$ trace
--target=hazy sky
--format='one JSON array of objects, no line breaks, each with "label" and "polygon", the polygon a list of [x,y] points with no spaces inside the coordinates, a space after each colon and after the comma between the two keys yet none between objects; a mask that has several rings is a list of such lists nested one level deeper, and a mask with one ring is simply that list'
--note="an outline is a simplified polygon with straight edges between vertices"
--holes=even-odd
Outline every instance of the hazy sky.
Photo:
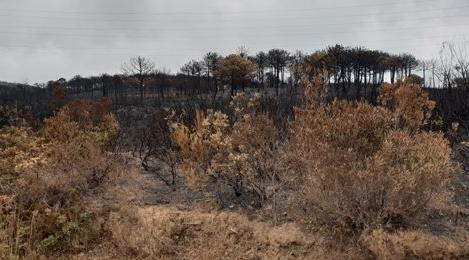
[{"label": "hazy sky", "polygon": [[174,73],[189,59],[199,59],[207,51],[217,51],[224,55],[234,52],[240,46],[246,46],[250,53],[273,48],[283,48],[290,51],[301,50],[309,52],[337,43],[352,46],[359,45],[374,49],[382,49],[393,53],[410,52],[420,58],[426,58],[438,55],[439,46],[443,40],[469,40],[469,0],[461,0],[290,0],[94,0],[0,0],[0,81],[9,81],[35,83],[63,77],[70,78],[78,74],[85,76],[106,73],[119,73],[122,62],[136,55],[150,56],[156,63],[158,68],[168,68]]}]

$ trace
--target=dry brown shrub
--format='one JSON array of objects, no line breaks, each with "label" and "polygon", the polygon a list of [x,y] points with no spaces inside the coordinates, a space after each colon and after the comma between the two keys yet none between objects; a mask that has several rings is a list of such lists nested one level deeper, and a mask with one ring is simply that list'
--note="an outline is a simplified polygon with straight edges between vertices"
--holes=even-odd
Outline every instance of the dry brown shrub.
[{"label": "dry brown shrub", "polygon": [[260,115],[254,117],[250,116],[246,116],[234,125],[231,134],[231,140],[234,146],[242,153],[247,155],[244,161],[248,168],[249,174],[245,176],[248,180],[252,189],[253,189],[260,195],[262,200],[266,200],[271,194],[266,190],[270,184],[273,184],[276,180],[280,178],[275,160],[279,158],[279,141],[277,130],[270,119],[266,116]]},{"label": "dry brown shrub", "polygon": [[[46,146],[43,150],[45,161],[41,165],[37,165],[27,173],[23,173],[22,186],[27,187],[35,186],[42,187],[42,191],[37,190],[44,198],[48,199],[47,193],[58,194],[64,193],[70,195],[79,196],[82,191],[86,191],[95,185],[98,186],[112,166],[112,160],[106,155],[105,146],[116,134],[118,130],[118,124],[107,108],[103,109],[106,105],[101,102],[81,101],[76,101],[64,107],[53,117],[45,120],[42,133]],[[59,202],[48,202],[48,206]],[[60,201],[61,206],[66,202]]]},{"label": "dry brown shrub", "polygon": [[259,96],[250,97],[244,94],[234,95],[231,105],[233,113],[231,118],[226,114],[209,110],[205,113],[198,110],[193,128],[177,122],[171,124],[172,129],[171,138],[178,147],[183,158],[180,168],[183,175],[191,186],[202,187],[212,184],[230,186],[238,197],[247,192],[253,192],[258,198],[258,202],[261,203],[270,198],[277,188],[274,187],[281,182],[278,169],[279,158],[280,154],[278,132],[271,119],[264,115],[256,113],[256,108],[259,103]]},{"label": "dry brown shrub", "polygon": [[[450,157],[451,152],[447,143],[442,134],[418,132],[416,128],[399,130],[399,125],[395,125],[394,113],[382,107],[377,107],[361,102],[335,101],[329,104],[319,105],[318,103],[297,109],[292,128],[291,138],[293,145],[291,156],[298,164],[298,174],[303,177],[299,197],[303,210],[310,221],[336,228],[342,236],[348,232],[360,233],[364,230],[383,226],[390,228],[402,227],[416,221],[424,213],[430,199],[445,192],[449,180],[454,170]],[[429,108],[424,105],[421,109]]]},{"label": "dry brown shrub", "polygon": [[8,194],[12,192],[11,188],[22,170],[32,168],[30,167],[44,161],[43,151],[45,144],[44,139],[34,133],[30,128],[10,127],[0,130],[0,168],[1,176],[0,180],[2,184],[0,190],[1,194]]},{"label": "dry brown shrub", "polygon": [[305,106],[314,107],[324,106],[327,103],[329,95],[329,88],[326,83],[327,79],[327,72],[313,68],[311,72],[306,69],[305,74],[302,79],[304,96],[304,102],[303,102]]},{"label": "dry brown shrub", "polygon": [[429,100],[428,93],[426,93],[420,86],[408,83],[399,82],[395,84],[384,84],[380,89],[379,103],[384,106],[394,113],[394,116],[399,128],[404,128],[411,131],[416,131],[421,129],[428,121],[432,115],[433,110],[436,102]]},{"label": "dry brown shrub", "polygon": [[215,163],[227,160],[230,150],[230,144],[225,138],[227,134],[229,125],[228,118],[225,114],[209,110],[206,114],[198,110],[196,116],[193,129],[181,123],[172,123],[172,129],[171,138],[175,144],[179,147],[183,160],[180,166],[182,172],[188,184],[193,187],[200,186],[220,178],[221,173],[217,172],[212,165],[212,161]]},{"label": "dry brown shrub", "polygon": [[65,88],[60,82],[56,81],[52,81],[50,82],[48,87],[51,89],[53,97],[53,98],[59,101],[63,101],[65,99],[66,95],[66,90]]},{"label": "dry brown shrub", "polygon": [[413,85],[422,86],[424,85],[424,79],[421,77],[417,75],[413,74],[411,74],[404,79],[404,83]]},{"label": "dry brown shrub", "polygon": [[421,231],[400,231],[396,233],[389,233],[381,229],[373,231],[371,234],[364,235],[361,239],[362,245],[369,250],[374,258],[379,259],[393,260],[404,259],[467,259],[469,256],[469,248],[467,241],[469,238],[467,231],[457,231],[449,236],[437,235]]},{"label": "dry brown shrub", "polygon": [[[75,104],[63,107],[54,117],[45,120],[43,130],[38,133],[26,128],[5,128],[0,133],[0,141],[2,157],[0,162],[2,186],[1,195],[10,199],[9,210],[2,212],[2,218],[9,227],[5,230],[9,239],[6,244],[10,249],[10,256],[23,255],[37,250],[56,249],[67,247],[76,248],[82,247],[77,242],[96,239],[100,228],[93,230],[90,222],[95,219],[95,213],[87,209],[84,204],[84,198],[92,192],[98,191],[107,181],[110,175],[116,168],[118,164],[106,154],[105,147],[107,143],[114,135],[118,126],[112,115],[107,112],[92,120],[87,116],[83,119],[74,116],[73,111],[83,112],[99,110],[100,103],[82,103],[89,105],[82,108]],[[86,228],[87,233],[81,232]]]},{"label": "dry brown shrub", "polygon": [[115,138],[118,132],[118,123],[114,116],[110,113],[111,105],[109,99],[102,99],[104,100],[96,101],[80,100],[74,101],[61,108],[54,117],[45,120],[44,123],[43,136],[52,142],[66,143],[71,142],[79,142],[86,141],[86,139],[92,140],[93,142],[97,141],[99,146]]},{"label": "dry brown shrub", "polygon": [[296,117],[291,129],[293,142],[297,145],[298,149],[305,152],[304,159],[309,160],[307,152],[312,152],[319,149],[323,151],[341,150],[359,156],[365,156],[374,153],[381,145],[385,136],[390,130],[392,126],[392,119],[389,112],[382,108],[372,106],[366,103],[360,102],[336,101],[324,107],[315,108],[313,107],[296,109]]},{"label": "dry brown shrub", "polygon": [[392,177],[393,181],[390,185],[393,189],[393,193],[391,198],[396,197],[396,199],[392,199],[394,204],[389,206],[400,212],[404,212],[403,217],[407,215],[411,217],[414,215],[423,213],[428,202],[439,195],[445,195],[448,183],[455,172],[455,165],[451,160],[451,149],[441,133],[429,133],[423,132],[418,134],[412,135],[402,131],[397,131],[392,133],[387,137],[383,146],[373,157],[373,167],[379,172],[386,173]]}]

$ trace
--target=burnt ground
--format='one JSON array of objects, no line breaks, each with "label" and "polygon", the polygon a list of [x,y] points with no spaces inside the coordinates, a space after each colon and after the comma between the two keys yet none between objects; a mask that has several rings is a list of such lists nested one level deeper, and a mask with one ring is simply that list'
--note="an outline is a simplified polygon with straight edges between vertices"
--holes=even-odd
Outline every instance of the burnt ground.
[{"label": "burnt ground", "polygon": [[449,235],[458,231],[459,230],[469,230],[469,142],[462,142],[453,146],[453,156],[454,160],[457,164],[458,170],[449,188],[450,194],[449,202],[447,201],[441,201],[431,209],[425,220],[425,229],[437,235]]}]

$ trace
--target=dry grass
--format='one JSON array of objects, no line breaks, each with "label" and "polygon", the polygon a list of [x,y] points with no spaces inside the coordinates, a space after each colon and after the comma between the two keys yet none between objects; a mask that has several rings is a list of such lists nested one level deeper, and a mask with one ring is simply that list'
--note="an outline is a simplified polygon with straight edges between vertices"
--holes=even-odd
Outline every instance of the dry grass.
[{"label": "dry grass", "polygon": [[275,227],[265,223],[248,219],[244,216],[234,213],[223,212],[219,213],[204,213],[196,211],[183,211],[171,208],[157,207],[129,209],[127,211],[113,215],[109,224],[114,243],[118,245],[120,251],[129,258],[164,259],[303,259],[326,258],[325,254],[319,245],[323,242],[315,236],[306,236],[295,224],[287,224],[283,226]]},{"label": "dry grass", "polygon": [[363,237],[362,240],[363,245],[369,250],[376,259],[390,260],[407,259],[465,259],[469,258],[469,245],[467,242],[469,238],[469,234],[467,230],[458,230],[449,236],[443,235],[438,236],[422,231],[402,231],[395,233],[388,233],[382,230],[375,230],[370,234]]}]

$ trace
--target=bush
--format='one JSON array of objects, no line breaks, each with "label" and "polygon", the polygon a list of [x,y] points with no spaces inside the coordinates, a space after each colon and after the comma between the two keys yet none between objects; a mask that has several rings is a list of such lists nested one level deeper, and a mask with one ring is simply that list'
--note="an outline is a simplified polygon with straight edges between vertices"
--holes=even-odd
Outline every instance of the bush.
[{"label": "bush", "polygon": [[110,113],[111,105],[109,99],[104,99],[96,102],[84,100],[73,101],[60,109],[55,116],[44,121],[43,135],[49,142],[66,143],[75,143],[91,142],[95,143],[99,146],[105,145],[115,138],[118,133],[119,126],[114,116]]},{"label": "bush", "polygon": [[[175,186],[177,174],[176,168],[180,160],[179,152],[176,145],[172,141],[170,136],[171,130],[169,122],[175,113],[165,109],[160,109],[153,114],[151,122],[148,126],[138,130],[138,139],[136,144],[141,165],[145,171],[153,173],[156,176],[168,186]],[[165,171],[162,164],[165,164],[169,169],[169,176]]]},{"label": "bush", "polygon": [[[0,179],[2,183],[1,196],[7,198],[8,204],[1,205],[5,210],[1,214],[1,218],[7,225],[5,232],[8,238],[8,246],[12,255],[20,255],[39,250],[65,248],[72,245],[72,240],[87,237],[82,235],[82,230],[89,227],[90,217],[94,214],[88,211],[84,202],[87,195],[98,190],[104,185],[117,165],[105,152],[105,147],[115,134],[118,127],[117,123],[109,112],[104,112],[99,115],[94,112],[102,107],[102,102],[91,102],[79,101],[63,107],[54,117],[45,120],[43,130],[36,132],[28,128],[11,127],[0,130],[0,166],[1,174]],[[93,237],[92,231],[88,234]]]},{"label": "bush", "polygon": [[367,155],[373,154],[381,145],[385,136],[392,128],[392,122],[391,114],[383,108],[375,107],[363,102],[334,101],[330,104],[323,107],[317,107],[297,108],[294,121],[291,128],[292,140],[300,151],[304,151],[304,159],[309,160],[310,153],[320,150],[323,152],[342,152],[362,158]]},{"label": "bush", "polygon": [[428,121],[432,115],[433,110],[435,107],[435,102],[429,100],[428,95],[422,88],[413,84],[400,82],[395,84],[385,84],[381,86],[379,100],[380,104],[389,109],[394,115],[396,122],[400,128],[404,128],[410,131],[416,131],[421,129]]},{"label": "bush", "polygon": [[181,172],[189,184],[194,187],[204,187],[214,184],[218,186],[220,193],[224,185],[232,188],[237,198],[246,193],[253,193],[258,197],[257,201],[261,203],[272,196],[273,184],[279,182],[279,171],[276,170],[279,153],[278,145],[279,139],[276,127],[268,117],[256,113],[256,108],[259,102],[259,96],[250,97],[243,94],[235,95],[231,104],[232,112],[231,118],[226,114],[209,110],[205,113],[200,111],[197,112],[196,119],[193,127],[187,126],[179,122],[172,123],[171,139],[179,147],[183,160],[180,166]]},{"label": "bush", "polygon": [[[300,171],[296,173],[302,176],[301,191],[299,198],[307,219],[336,228],[342,234],[347,232],[360,233],[364,230],[380,227],[396,228],[407,225],[417,220],[424,213],[430,199],[444,192],[453,170],[453,166],[450,159],[450,149],[442,134],[421,132],[418,127],[424,122],[421,116],[428,113],[420,111],[408,116],[406,113],[410,107],[423,110],[428,109],[428,105],[414,106],[406,98],[404,102],[396,101],[390,110],[383,107],[375,107],[362,102],[335,101],[327,104],[312,103],[296,110],[296,116],[292,125],[291,138],[293,145],[290,156],[296,159]],[[395,120],[397,114],[404,114],[405,124]],[[431,104],[428,100],[421,98],[422,104]],[[382,97],[386,104],[390,104],[389,99]],[[426,97],[420,93],[418,97]]]},{"label": "bush", "polygon": [[404,83],[413,85],[422,86],[423,86],[425,82],[423,78],[417,75],[413,74],[411,74],[404,79]]}]

